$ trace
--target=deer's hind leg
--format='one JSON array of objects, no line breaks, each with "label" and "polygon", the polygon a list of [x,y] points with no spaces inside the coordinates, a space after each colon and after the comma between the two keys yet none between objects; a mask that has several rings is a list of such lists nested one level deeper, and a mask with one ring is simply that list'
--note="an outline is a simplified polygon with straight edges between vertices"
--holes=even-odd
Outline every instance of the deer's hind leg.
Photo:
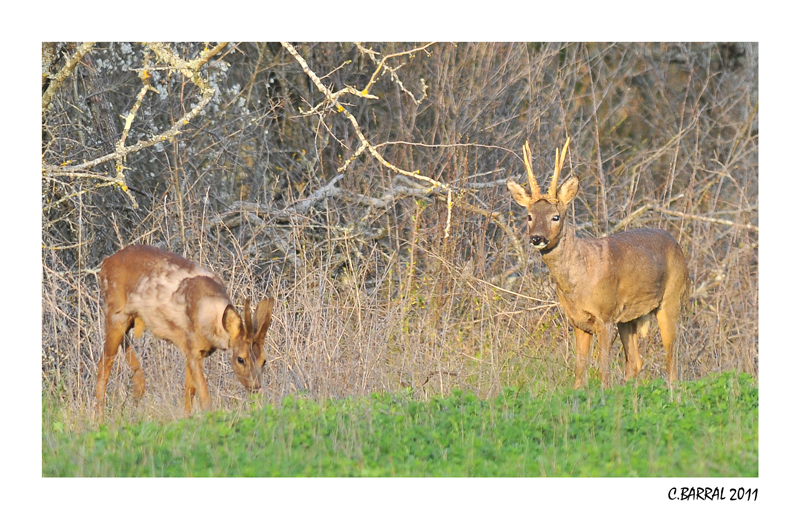
[{"label": "deer's hind leg", "polygon": [[656,310],[656,316],[659,326],[666,355],[667,381],[670,387],[676,378],[675,340],[677,333],[677,328],[680,310],[680,302],[672,302],[664,301],[660,307]]},{"label": "deer's hind leg", "polygon": [[610,377],[610,356],[611,346],[617,334],[617,328],[613,322],[609,323],[602,323],[596,326],[597,332],[599,350],[599,364],[602,386],[605,390],[611,386]]},{"label": "deer's hind leg", "polygon": [[625,323],[618,323],[618,327],[619,333],[626,359],[626,366],[625,377],[627,382],[637,377],[642,368],[642,361],[638,346],[638,338],[646,336],[649,325],[650,314],[646,315]]},{"label": "deer's hind leg", "polygon": [[[123,349],[125,351],[128,364],[132,371],[133,392],[134,400],[138,403],[141,399],[144,393],[145,387],[145,380],[144,373],[129,340],[122,343]],[[138,316],[133,319],[134,335],[135,339],[141,337],[144,329],[144,323]]]}]

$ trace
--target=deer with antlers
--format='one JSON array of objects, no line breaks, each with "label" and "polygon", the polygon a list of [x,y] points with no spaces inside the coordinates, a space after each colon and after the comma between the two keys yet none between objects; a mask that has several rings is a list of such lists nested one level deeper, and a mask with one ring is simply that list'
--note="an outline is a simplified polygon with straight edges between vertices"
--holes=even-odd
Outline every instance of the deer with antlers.
[{"label": "deer with antlers", "polygon": [[[254,392],[261,389],[261,371],[266,361],[266,353],[263,347],[267,331],[271,323],[274,298],[263,299],[258,305],[253,320],[249,300],[245,300],[243,320],[233,305],[220,278],[216,274],[181,256],[146,245],[131,245],[104,259],[99,274],[100,288],[105,318],[105,344],[98,366],[98,375],[95,390],[98,409],[102,416],[106,387],[115,357],[128,331],[133,327],[135,337],[140,337],[145,329],[149,329],[156,337],[170,341],[180,349],[186,359],[185,384],[185,411],[189,413],[196,393],[203,409],[210,409],[211,400],[203,371],[203,360],[218,349],[229,351],[232,370],[244,388]],[[139,400],[144,393],[145,381],[142,369],[130,344],[124,343],[123,348],[132,373],[134,399]]]},{"label": "deer with antlers", "polygon": [[527,141],[522,149],[531,193],[509,178],[507,186],[514,200],[527,209],[527,224],[531,243],[540,253],[555,280],[559,301],[575,331],[576,343],[575,389],[584,384],[592,336],[597,336],[600,349],[599,364],[603,388],[609,387],[609,356],[612,344],[618,330],[626,359],[625,380],[632,380],[641,371],[642,361],[638,348],[638,339],[647,336],[651,315],[656,315],[666,354],[666,378],[671,388],[676,376],[676,367],[674,346],[682,302],[688,283],[688,269],[681,247],[667,231],[651,228],[634,229],[597,239],[576,237],[575,232],[565,222],[566,208],[578,193],[579,181],[574,175],[558,186],[558,177],[563,167],[569,142],[569,137],[560,153],[557,148],[554,172],[547,194],[542,194],[532,169],[530,148]]}]

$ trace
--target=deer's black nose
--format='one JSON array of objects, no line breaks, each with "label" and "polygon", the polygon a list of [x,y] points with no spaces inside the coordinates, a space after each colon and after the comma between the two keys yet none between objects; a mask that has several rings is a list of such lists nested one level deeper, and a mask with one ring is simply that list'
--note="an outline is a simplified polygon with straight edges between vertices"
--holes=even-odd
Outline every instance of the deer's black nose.
[{"label": "deer's black nose", "polygon": [[545,237],[537,235],[533,235],[535,236],[531,236],[531,242],[534,246],[547,245],[548,241]]}]

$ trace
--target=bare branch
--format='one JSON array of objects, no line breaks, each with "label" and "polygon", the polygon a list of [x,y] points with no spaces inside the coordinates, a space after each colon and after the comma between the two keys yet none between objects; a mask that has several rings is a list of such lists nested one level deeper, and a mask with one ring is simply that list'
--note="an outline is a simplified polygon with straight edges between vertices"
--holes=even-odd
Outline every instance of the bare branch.
[{"label": "bare branch", "polygon": [[354,44],[362,53],[367,55],[377,66],[370,80],[364,90],[366,93],[376,83],[379,74],[384,68],[390,72],[391,79],[411,98],[417,106],[427,97],[427,86],[423,78],[420,79],[423,91],[423,95],[419,100],[409,91],[405,87],[395,72],[401,67],[391,68],[385,63],[390,59],[406,55],[412,55],[416,52],[424,51],[437,42],[432,42],[417,48],[384,56],[378,63],[375,56],[380,54],[372,49],[365,48],[358,41]]},{"label": "bare branch", "polygon": [[[394,172],[424,181],[444,190],[452,189],[452,187],[446,184],[415,172],[406,171],[388,162],[365,137],[355,118],[338,100],[339,95],[343,90],[335,94],[328,89],[308,66],[305,60],[301,57],[289,42],[281,42],[284,48],[292,55],[319,90],[337,111],[344,114],[351,123],[361,144],[356,152],[336,171],[343,172],[354,158],[366,150],[383,165]],[[363,97],[375,99],[377,98],[363,92],[358,94]]]},{"label": "bare branch", "polygon": [[54,76],[52,81],[45,92],[42,97],[42,107],[43,113],[48,111],[53,97],[65,79],[70,76],[77,65],[82,59],[92,48],[95,42],[84,42],[76,51],[59,72]]},{"label": "bare branch", "polygon": [[[181,133],[181,129],[199,114],[212,99],[215,91],[202,77],[199,70],[211,57],[220,52],[228,42],[220,43],[212,49],[204,52],[196,59],[188,62],[174,55],[166,44],[152,42],[146,44],[156,55],[159,59],[177,69],[200,89],[202,96],[200,101],[192,110],[185,114],[170,128],[160,134],[130,146],[123,146],[132,122],[144,96],[148,90],[154,90],[149,85],[149,69],[147,56],[145,56],[145,66],[139,74],[145,84],[138,94],[136,103],[126,118],[125,128],[114,152],[101,157],[72,166],[56,166],[43,164],[42,169],[44,178],[63,176],[79,176],[106,180],[108,185],[116,185],[122,189],[130,199],[134,208],[139,207],[129,190],[123,172],[122,160],[128,155],[162,142],[169,141]],[[104,177],[91,172],[93,167],[112,160],[116,161],[117,178]]]}]

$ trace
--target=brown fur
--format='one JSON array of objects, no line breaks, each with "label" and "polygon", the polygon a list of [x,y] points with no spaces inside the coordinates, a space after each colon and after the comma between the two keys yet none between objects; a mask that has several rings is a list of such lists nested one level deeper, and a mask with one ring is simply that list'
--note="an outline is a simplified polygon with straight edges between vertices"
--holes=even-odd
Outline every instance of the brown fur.
[{"label": "brown fur", "polygon": [[618,330],[626,355],[626,381],[636,377],[642,368],[642,362],[638,349],[638,338],[646,336],[651,314],[657,317],[667,358],[667,381],[671,385],[676,378],[674,344],[682,301],[688,282],[688,270],[681,247],[668,232],[658,229],[635,229],[598,239],[578,239],[564,221],[567,205],[577,196],[578,180],[574,176],[559,186],[554,200],[536,193],[532,197],[516,182],[509,180],[507,186],[515,201],[528,209],[528,228],[532,244],[540,252],[556,283],[559,300],[575,330],[577,353],[574,388],[584,383],[592,335],[597,335],[600,348],[600,368],[603,387],[609,386],[609,355],[611,345]]},{"label": "brown fur", "polygon": [[[246,318],[244,323],[230,301],[223,283],[216,274],[178,255],[145,245],[132,245],[103,260],[99,276],[106,331],[104,351],[98,364],[98,376],[95,392],[99,410],[103,409],[105,390],[114,359],[127,331],[133,327],[135,337],[139,338],[145,329],[177,346],[186,358],[185,409],[190,412],[196,392],[203,410],[210,408],[210,398],[203,371],[202,360],[217,349],[229,350],[231,366],[239,381],[248,389],[254,391],[261,387],[261,371],[266,359],[263,345],[270,322],[274,298],[263,299],[258,305],[255,324],[251,320],[249,301],[245,303]],[[133,349],[125,343],[126,358],[133,372],[134,397],[138,400],[143,395],[145,386],[144,376]]]}]

